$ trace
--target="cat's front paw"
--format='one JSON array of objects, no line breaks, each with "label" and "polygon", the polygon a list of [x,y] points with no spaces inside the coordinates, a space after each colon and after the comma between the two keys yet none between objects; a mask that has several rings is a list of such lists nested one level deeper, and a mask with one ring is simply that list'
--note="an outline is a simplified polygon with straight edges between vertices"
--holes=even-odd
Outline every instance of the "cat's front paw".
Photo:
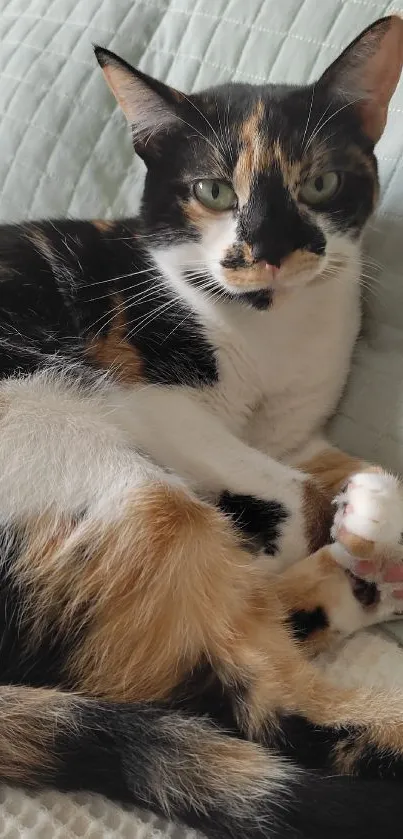
[{"label": "cat's front paw", "polygon": [[384,605],[385,617],[403,612],[403,546],[402,542],[403,522],[403,486],[398,478],[381,470],[373,469],[352,475],[345,489],[335,498],[336,511],[331,532],[334,541],[332,551],[334,558],[356,577],[376,585]]},{"label": "cat's front paw", "polygon": [[398,478],[380,470],[358,473],[352,476],[343,492],[337,496],[334,502],[337,508],[331,532],[332,538],[342,543],[356,555],[368,556],[368,550],[377,543],[393,545],[398,544],[402,538],[403,524],[403,488]]}]

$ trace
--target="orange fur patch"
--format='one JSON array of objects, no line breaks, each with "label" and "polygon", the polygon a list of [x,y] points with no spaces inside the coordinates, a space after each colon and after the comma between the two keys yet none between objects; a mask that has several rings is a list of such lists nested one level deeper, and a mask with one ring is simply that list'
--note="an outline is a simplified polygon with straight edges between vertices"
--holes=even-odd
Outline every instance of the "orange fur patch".
[{"label": "orange fur patch", "polygon": [[289,276],[295,279],[302,273],[308,271],[312,273],[316,272],[321,267],[322,257],[316,254],[308,252],[302,249],[297,249],[297,250],[288,255],[282,262],[281,267],[281,273],[279,279],[285,279]]},{"label": "orange fur patch", "polygon": [[328,499],[321,489],[312,481],[307,481],[304,485],[303,511],[305,522],[306,535],[310,552],[313,552],[328,543],[330,536],[330,530],[334,516],[334,512]]},{"label": "orange fur patch", "polygon": [[356,557],[364,559],[369,559],[373,556],[375,548],[375,543],[362,537],[347,531],[343,527],[338,530],[337,539],[346,549],[350,553]]},{"label": "orange fur patch", "polygon": [[[122,501],[122,517],[108,524],[92,519],[76,523],[46,516],[27,525],[23,549],[14,569],[15,576],[29,593],[24,602],[26,616],[30,623],[33,649],[46,628],[71,637],[78,625],[86,629],[68,661],[68,672],[78,689],[90,694],[123,700],[154,699],[165,696],[201,658],[215,660],[233,673],[246,665],[245,650],[248,643],[243,625],[250,608],[250,592],[262,585],[261,572],[256,569],[248,554],[240,549],[231,525],[221,513],[179,489],[157,484],[140,488]],[[258,616],[266,628],[267,615]]]},{"label": "orange fur patch", "polygon": [[247,288],[248,290],[259,289],[269,286],[268,271],[263,267],[261,263],[256,263],[250,267],[232,268],[222,268],[223,275],[228,284],[240,288]]},{"label": "orange fur patch", "polygon": [[314,612],[318,608],[322,608],[329,620],[329,626],[311,633],[303,643],[303,649],[306,654],[316,654],[332,645],[340,637],[340,633],[332,628],[330,615],[342,605],[346,598],[349,599],[353,596],[348,578],[344,571],[334,560],[325,547],[303,560],[292,566],[280,575],[276,584],[277,593],[286,610],[290,614],[297,612]]},{"label": "orange fur patch", "polygon": [[86,351],[89,358],[100,366],[112,372],[116,380],[126,384],[133,384],[142,381],[143,362],[140,355],[132,344],[126,339],[127,329],[124,311],[124,304],[120,297],[117,295],[112,298],[112,304],[115,308],[117,313],[112,320],[107,333],[89,341]]},{"label": "orange fur patch", "polygon": [[295,194],[297,185],[298,185],[301,177],[301,161],[292,160],[285,152],[279,141],[277,139],[272,146],[272,158],[274,162],[276,162],[282,174],[285,185],[289,188],[290,192]]},{"label": "orange fur patch", "polygon": [[192,198],[188,201],[183,201],[182,206],[183,210],[191,224],[197,228],[202,230],[207,225],[217,220],[217,212],[206,207],[194,198]]},{"label": "orange fur patch", "polygon": [[293,193],[301,177],[301,162],[292,160],[287,155],[278,140],[269,145],[262,132],[262,124],[265,114],[264,104],[260,99],[249,116],[240,127],[239,133],[242,143],[241,149],[234,172],[234,184],[241,208],[249,200],[251,185],[256,175],[266,172],[274,165],[281,171],[285,183]]},{"label": "orange fur patch", "polygon": [[[255,737],[269,721],[275,726],[277,709],[302,713],[318,725],[366,725],[371,742],[376,745],[403,750],[403,712],[401,702],[355,690],[346,691],[330,685],[291,640],[284,621],[289,610],[337,607],[337,599],[346,596],[347,577],[325,549],[295,566],[278,578],[270,578],[239,546],[230,523],[216,510],[179,488],[158,484],[141,487],[127,496],[118,520],[107,522],[88,518],[78,523],[46,517],[26,527],[25,544],[13,571],[30,595],[24,605],[34,623],[33,644],[45,625],[71,638],[79,626],[84,630],[67,664],[67,672],[78,692],[123,701],[165,698],[186,673],[204,658],[228,684],[250,685],[238,715],[244,731]],[[7,720],[7,741],[10,730],[16,760],[13,778],[27,780],[26,764],[34,769],[45,761],[53,733],[52,706],[46,714],[46,701],[39,726],[36,712],[28,718],[23,703],[15,722]],[[213,744],[210,760],[216,755],[211,777],[231,766],[230,755]],[[0,735],[0,760],[12,761],[11,746]],[[246,758],[245,771],[254,774],[255,761]],[[235,748],[234,761],[243,757]]]},{"label": "orange fur patch", "polygon": [[107,232],[111,230],[115,227],[116,223],[115,221],[102,219],[95,219],[91,222],[96,228],[99,232],[103,233]]},{"label": "orange fur patch", "polygon": [[328,549],[324,547],[317,552],[292,566],[281,574],[276,585],[277,592],[288,612],[301,611],[312,611],[319,606],[323,607],[326,612],[334,607],[347,593],[352,591],[345,572],[334,560]]},{"label": "orange fur patch", "polygon": [[233,179],[235,189],[238,195],[239,203],[241,207],[249,200],[251,184],[255,174],[268,169],[271,159],[269,148],[263,139],[261,132],[261,125],[264,114],[264,104],[260,99],[256,104],[254,109],[249,116],[240,127],[239,133],[242,143],[242,147],[235,167]]},{"label": "orange fur patch", "polygon": [[[249,288],[247,290],[260,289],[270,285],[271,276],[260,262],[253,263],[251,249],[246,243],[243,247],[245,261],[249,261],[251,264],[244,267],[236,268],[222,268],[223,274],[227,282],[235,287]],[[279,277],[280,282],[277,288],[276,294],[281,292],[281,280],[286,279],[288,275],[297,278],[299,274],[307,271],[315,272],[321,264],[321,257],[312,253],[308,253],[302,250],[297,250],[283,260]],[[231,248],[226,252],[226,257],[231,257]]]},{"label": "orange fur patch", "polygon": [[337,449],[328,447],[309,460],[297,465],[298,467],[314,477],[329,499],[333,499],[352,474],[368,469],[367,464],[355,457],[349,455]]},{"label": "orange fur patch", "polygon": [[[252,567],[249,556],[238,547],[230,525],[218,511],[194,499],[183,491],[162,485],[141,489],[128,500],[121,521],[106,529],[92,551],[90,583],[97,588],[87,599],[96,603],[90,630],[72,665],[80,686],[85,690],[116,698],[145,699],[166,697],[176,683],[204,656],[211,660],[227,656],[235,669],[231,648],[237,644],[237,614],[243,611],[243,602],[252,583]],[[110,585],[104,594],[104,566],[109,568]]]}]

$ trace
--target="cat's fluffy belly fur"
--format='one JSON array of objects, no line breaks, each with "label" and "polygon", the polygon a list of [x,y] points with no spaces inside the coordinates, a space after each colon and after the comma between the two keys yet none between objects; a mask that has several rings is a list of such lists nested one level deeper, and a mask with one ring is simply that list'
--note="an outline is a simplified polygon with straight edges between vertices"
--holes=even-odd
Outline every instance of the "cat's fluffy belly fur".
[{"label": "cat's fluffy belly fur", "polygon": [[[145,806],[200,827],[214,839],[328,839],[391,836],[400,817],[400,788],[378,782],[403,778],[403,696],[339,690],[325,682],[308,657],[342,636],[401,611],[402,599],[388,583],[388,563],[402,563],[403,493],[400,482],[327,445],[322,429],[342,393],[359,327],[360,237],[377,197],[377,170],[373,149],[383,130],[387,107],[403,63],[403,22],[395,16],[376,22],[310,87],[228,85],[188,97],[140,73],[105,49],[95,51],[108,83],[131,123],[135,149],[149,169],[139,218],[116,221],[35,222],[0,228],[0,696],[0,779],[18,783],[89,789]],[[354,574],[361,557],[369,557],[376,574],[364,581]],[[343,774],[364,776],[365,781],[338,778]]]}]

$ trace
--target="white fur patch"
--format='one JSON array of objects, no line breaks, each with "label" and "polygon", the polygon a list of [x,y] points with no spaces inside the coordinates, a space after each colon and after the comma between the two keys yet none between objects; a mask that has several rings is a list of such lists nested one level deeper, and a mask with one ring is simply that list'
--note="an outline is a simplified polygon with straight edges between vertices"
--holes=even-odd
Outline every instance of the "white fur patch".
[{"label": "white fur patch", "polygon": [[61,374],[44,373],[21,379],[9,379],[0,385],[0,521],[5,524],[9,519],[35,516],[53,508],[60,512],[73,513],[90,508],[108,518],[119,512],[122,497],[127,491],[145,482],[161,480],[164,474],[142,456],[129,448],[124,432],[111,421],[106,398],[108,387],[101,378],[98,387],[86,390]]},{"label": "white fur patch", "polygon": [[339,508],[336,516],[334,535],[337,536],[337,528],[342,525],[348,532],[370,541],[393,544],[399,543],[403,529],[403,489],[398,479],[394,476],[385,472],[363,472],[355,475],[351,478],[345,492],[336,499]]}]

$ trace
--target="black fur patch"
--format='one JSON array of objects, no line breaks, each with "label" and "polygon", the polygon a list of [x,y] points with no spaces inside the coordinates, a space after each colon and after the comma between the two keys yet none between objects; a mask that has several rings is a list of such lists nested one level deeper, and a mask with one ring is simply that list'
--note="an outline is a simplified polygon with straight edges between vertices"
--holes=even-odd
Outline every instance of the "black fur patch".
[{"label": "black fur patch", "polygon": [[48,261],[34,245],[30,237],[37,229],[37,225],[12,226],[8,225],[0,227],[0,377],[21,373],[30,373],[37,369],[46,359],[58,352],[70,353],[73,343],[70,337],[77,334],[77,328],[71,312],[64,302],[62,288],[55,281],[52,269]]},{"label": "black fur patch", "polygon": [[351,583],[353,594],[363,607],[370,607],[378,604],[380,600],[380,594],[375,582],[369,582],[352,574],[347,568],[346,573]]},{"label": "black fur patch", "polygon": [[282,176],[278,169],[274,168],[269,174],[260,174],[254,179],[251,196],[240,214],[238,224],[238,238],[251,245],[253,257],[257,261],[263,260],[279,267],[283,259],[296,250],[303,249],[322,255],[325,250],[325,239],[319,228],[298,211],[296,204],[291,201]]},{"label": "black fur patch", "polygon": [[220,509],[232,518],[236,526],[251,543],[256,550],[262,550],[269,555],[274,556],[279,550],[278,542],[281,536],[281,526],[289,516],[288,510],[280,503],[275,501],[265,501],[249,495],[234,494],[227,491],[220,496],[219,505]]},{"label": "black fur patch", "polygon": [[[55,738],[53,750],[55,763],[49,782],[64,791],[84,790],[89,789],[125,803],[146,801],[140,795],[136,796],[136,783],[129,789],[130,762],[125,773],[125,757],[122,736],[127,736],[127,758],[131,761],[137,758],[139,775],[137,787],[141,787],[142,782],[146,790],[148,784],[146,755],[142,755],[142,713],[140,705],[136,721],[136,712],[128,713],[120,710],[121,706],[93,701],[79,705],[75,713],[75,729],[62,729],[59,735]],[[133,732],[126,731],[126,718],[133,718]],[[153,715],[150,707],[149,723],[152,727]],[[139,735],[137,745],[133,740],[137,729]]]},{"label": "black fur patch", "polygon": [[131,220],[117,223],[105,230],[100,230],[91,222],[60,221],[0,228],[0,268],[2,273],[0,307],[0,376],[33,372],[57,357],[90,363],[86,350],[89,342],[98,336],[105,337],[113,325],[114,315],[122,310],[127,323],[127,339],[141,358],[143,375],[146,381],[158,384],[181,384],[197,387],[214,384],[219,376],[214,348],[207,340],[200,323],[185,304],[179,303],[158,277],[136,235],[137,221]]},{"label": "black fur patch", "polygon": [[[339,729],[315,725],[302,715],[292,714],[280,714],[279,721],[278,746],[284,754],[291,758],[299,764],[310,769],[331,771],[332,764],[333,749],[339,742],[351,736],[351,730],[343,727]],[[272,738],[269,744],[274,745]]]},{"label": "black fur patch", "polygon": [[403,757],[398,758],[397,754],[391,749],[378,749],[373,745],[368,745],[362,752],[354,765],[355,772],[362,778],[369,779],[381,778],[385,780],[392,780],[403,781]]},{"label": "black fur patch", "polygon": [[173,292],[168,291],[165,285],[155,279],[154,273],[150,271],[149,275],[143,273],[139,275],[141,286],[141,298],[131,306],[130,297],[133,292],[122,292],[128,302],[127,317],[128,324],[127,331],[128,339],[141,355],[144,378],[151,383],[170,385],[185,385],[195,387],[215,384],[218,380],[218,368],[214,347],[208,342],[203,329],[196,317],[184,303],[180,303]]},{"label": "black fur patch", "polygon": [[292,786],[293,795],[286,801],[284,825],[278,832],[270,835],[275,839],[378,839],[383,836],[387,839],[397,839],[399,832],[400,815],[398,809],[398,803],[402,787],[398,784],[364,780],[354,777],[320,777],[315,773],[302,775]]},{"label": "black fur patch", "polygon": [[[279,740],[278,746],[285,755],[307,768],[313,770],[319,770],[328,772],[337,771],[336,756],[336,746],[340,754],[348,755],[349,751],[353,750],[354,757],[351,771],[358,776],[368,779],[382,778],[392,780],[403,780],[403,754],[379,747],[374,744],[364,745],[358,756],[354,753],[358,737],[365,734],[365,727],[351,727],[343,726],[327,727],[315,725],[302,715],[291,714],[280,716]],[[270,745],[275,745],[271,736]]]},{"label": "black fur patch", "polygon": [[22,532],[9,526],[0,530],[0,684],[23,684],[35,687],[55,685],[69,686],[69,681],[64,669],[68,656],[71,652],[73,644],[77,642],[77,633],[62,637],[56,634],[52,626],[32,646],[32,626],[24,611],[24,604],[29,593],[13,573],[14,565],[19,556],[23,542]]},{"label": "black fur patch", "polygon": [[306,640],[314,632],[323,630],[329,627],[329,620],[323,608],[319,606],[312,611],[304,610],[296,611],[290,614],[287,621],[291,628],[293,634],[296,639],[302,641]]},{"label": "black fur patch", "polygon": [[195,715],[209,718],[217,726],[239,737],[243,737],[238,725],[236,712],[238,708],[243,712],[250,687],[246,680],[242,682],[233,680],[230,686],[223,682],[208,662],[202,662],[173,690],[169,703],[171,708]]},{"label": "black fur patch", "polygon": [[241,301],[248,304],[254,308],[261,311],[267,311],[272,304],[273,298],[273,292],[269,289],[263,289],[255,291],[245,292],[237,296]]}]

